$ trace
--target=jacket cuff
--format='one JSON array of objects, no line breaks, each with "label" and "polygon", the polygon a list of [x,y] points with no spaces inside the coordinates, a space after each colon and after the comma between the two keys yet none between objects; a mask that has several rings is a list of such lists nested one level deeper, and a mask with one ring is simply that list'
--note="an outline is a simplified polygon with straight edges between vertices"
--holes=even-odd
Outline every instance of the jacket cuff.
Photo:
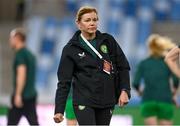
[{"label": "jacket cuff", "polygon": [[55,109],[54,115],[55,114],[60,113],[64,115],[64,109],[60,107],[59,108],[56,104]]}]

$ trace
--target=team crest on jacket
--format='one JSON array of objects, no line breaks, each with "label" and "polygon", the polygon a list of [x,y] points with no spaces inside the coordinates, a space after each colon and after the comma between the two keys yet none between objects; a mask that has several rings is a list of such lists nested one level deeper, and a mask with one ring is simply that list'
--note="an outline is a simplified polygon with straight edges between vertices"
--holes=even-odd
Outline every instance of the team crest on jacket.
[{"label": "team crest on jacket", "polygon": [[86,106],[80,105],[78,106],[79,110],[84,110]]},{"label": "team crest on jacket", "polygon": [[106,45],[101,45],[100,48],[103,53],[108,53],[108,49]]}]

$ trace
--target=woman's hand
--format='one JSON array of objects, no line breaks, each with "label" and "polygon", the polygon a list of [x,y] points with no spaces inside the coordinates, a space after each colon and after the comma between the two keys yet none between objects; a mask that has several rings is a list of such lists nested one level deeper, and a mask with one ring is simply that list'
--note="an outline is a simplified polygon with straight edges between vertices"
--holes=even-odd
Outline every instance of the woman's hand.
[{"label": "woman's hand", "polygon": [[56,114],[55,114],[53,118],[56,123],[59,123],[63,121],[64,119],[63,114],[59,113],[58,113]]},{"label": "woman's hand", "polygon": [[23,106],[22,96],[17,94],[16,94],[14,98],[14,105],[18,108],[22,108]]},{"label": "woman's hand", "polygon": [[173,102],[178,109],[180,107],[177,101],[177,96],[175,92],[172,99],[173,101]]},{"label": "woman's hand", "polygon": [[128,95],[126,91],[122,91],[119,98],[118,103],[120,107],[122,107],[127,104],[128,104],[129,100],[129,99]]}]

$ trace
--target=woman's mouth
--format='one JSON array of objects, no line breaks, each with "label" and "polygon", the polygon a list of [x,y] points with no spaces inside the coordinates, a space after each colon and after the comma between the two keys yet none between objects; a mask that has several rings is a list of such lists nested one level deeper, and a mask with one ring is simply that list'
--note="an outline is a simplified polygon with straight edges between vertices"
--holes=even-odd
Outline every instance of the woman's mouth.
[{"label": "woman's mouth", "polygon": [[92,27],[90,28],[88,29],[90,30],[96,30],[96,27]]}]

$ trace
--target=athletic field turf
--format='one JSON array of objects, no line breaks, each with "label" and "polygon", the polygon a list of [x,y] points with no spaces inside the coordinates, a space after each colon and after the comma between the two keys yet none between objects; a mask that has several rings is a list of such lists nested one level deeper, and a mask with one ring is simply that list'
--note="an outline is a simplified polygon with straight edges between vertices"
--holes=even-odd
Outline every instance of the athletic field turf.
[{"label": "athletic field turf", "polygon": [[[121,114],[125,115],[129,114],[128,115],[130,114],[133,118],[133,124],[136,125],[143,125],[143,118],[141,116],[139,107],[125,107],[127,108],[115,109],[114,114]],[[174,125],[180,125],[180,108],[174,108],[174,115],[173,122],[174,120]]]},{"label": "athletic field turf", "polygon": [[[136,125],[143,125],[143,119],[140,114],[139,107],[127,107],[118,109],[118,108],[117,106],[114,112],[114,115],[120,114],[123,115],[131,115],[133,119],[133,124]],[[180,108],[174,108],[174,117],[173,122],[174,120],[174,125],[180,125],[180,117],[179,119],[180,115]],[[6,115],[7,113],[7,107],[2,107],[1,105],[0,110],[0,115]]]}]

